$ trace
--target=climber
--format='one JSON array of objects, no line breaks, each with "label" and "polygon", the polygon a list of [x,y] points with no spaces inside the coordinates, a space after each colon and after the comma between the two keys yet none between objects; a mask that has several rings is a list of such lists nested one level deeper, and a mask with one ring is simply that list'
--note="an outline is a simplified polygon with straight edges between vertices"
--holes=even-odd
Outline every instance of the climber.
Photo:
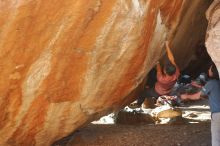
[{"label": "climber", "polygon": [[146,97],[150,98],[155,97],[156,99],[160,96],[163,95],[170,95],[171,93],[172,88],[173,88],[180,74],[179,69],[175,62],[174,57],[170,49],[168,40],[167,42],[166,40],[166,49],[169,61],[167,64],[166,63],[162,69],[159,63],[157,65],[157,82],[156,82],[154,87],[152,88],[145,89],[141,94],[137,102],[137,106],[141,106],[141,105],[144,101]]}]

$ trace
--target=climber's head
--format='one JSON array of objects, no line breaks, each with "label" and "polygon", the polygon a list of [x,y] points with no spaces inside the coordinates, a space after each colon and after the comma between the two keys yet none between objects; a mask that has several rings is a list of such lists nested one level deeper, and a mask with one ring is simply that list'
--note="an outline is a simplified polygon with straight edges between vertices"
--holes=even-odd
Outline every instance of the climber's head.
[{"label": "climber's head", "polygon": [[176,66],[169,62],[170,63],[166,63],[164,66],[164,73],[171,76],[171,75],[175,74],[176,70]]}]

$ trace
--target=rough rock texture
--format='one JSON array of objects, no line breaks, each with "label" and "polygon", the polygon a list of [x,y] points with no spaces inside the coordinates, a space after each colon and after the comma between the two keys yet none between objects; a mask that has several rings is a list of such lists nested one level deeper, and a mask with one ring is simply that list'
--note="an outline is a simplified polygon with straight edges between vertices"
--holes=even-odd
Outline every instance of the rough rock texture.
[{"label": "rough rock texture", "polygon": [[207,12],[206,15],[209,22],[208,29],[207,28],[206,44],[208,52],[210,55],[212,59],[216,65],[219,73],[220,73],[220,0],[215,0],[210,7]]},{"label": "rough rock texture", "polygon": [[[173,42],[174,56],[176,57],[176,61],[180,68],[183,69],[191,62],[189,61],[199,59],[198,55],[196,54],[199,48],[203,45],[204,45],[206,32],[208,23],[206,17],[205,18],[205,13],[212,1],[213,0],[194,0],[192,1],[185,1],[186,5],[188,5],[188,7],[183,10],[185,12],[182,17],[180,21],[180,25],[178,26],[177,31],[174,36]],[[200,55],[202,55],[201,52]]]},{"label": "rough rock texture", "polygon": [[[54,141],[68,134],[83,125],[103,115],[119,108],[131,100],[132,96],[128,96],[143,80],[149,70],[160,57],[163,49],[165,40],[173,40],[183,14],[189,11],[193,13],[197,13],[197,7],[204,4],[198,0],[193,0],[193,2],[186,0],[104,0],[80,0],[76,1],[70,0],[18,0],[16,1],[0,1],[0,8],[0,105],[0,145],[9,146],[17,145],[15,146],[49,145]],[[196,7],[188,7],[192,5]]]}]

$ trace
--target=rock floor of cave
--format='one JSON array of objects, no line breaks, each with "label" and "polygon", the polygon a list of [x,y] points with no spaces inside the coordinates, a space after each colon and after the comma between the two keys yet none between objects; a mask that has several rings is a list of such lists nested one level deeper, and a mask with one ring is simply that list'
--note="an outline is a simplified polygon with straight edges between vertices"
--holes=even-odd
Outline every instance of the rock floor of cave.
[{"label": "rock floor of cave", "polygon": [[[210,113],[207,98],[202,100],[196,101],[188,103],[183,106],[179,107],[182,111],[183,115],[182,116],[185,121],[188,121],[181,124],[150,124],[144,123],[138,124],[114,124],[113,114],[108,115],[101,118],[97,121],[95,121],[85,127],[78,130],[72,134],[65,138],[55,143],[53,146],[131,146],[193,146],[211,146],[210,116]],[[145,111],[149,111],[152,109],[148,109]]]}]

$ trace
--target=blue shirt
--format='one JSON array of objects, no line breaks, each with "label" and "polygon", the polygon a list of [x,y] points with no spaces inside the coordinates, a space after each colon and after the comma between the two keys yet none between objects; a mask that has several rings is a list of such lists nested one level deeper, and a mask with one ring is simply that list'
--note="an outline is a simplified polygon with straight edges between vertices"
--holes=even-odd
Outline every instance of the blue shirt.
[{"label": "blue shirt", "polygon": [[220,81],[215,79],[211,79],[213,80],[209,80],[206,84],[202,89],[203,94],[207,95],[209,97],[209,101],[210,109],[212,113],[220,112]]}]

